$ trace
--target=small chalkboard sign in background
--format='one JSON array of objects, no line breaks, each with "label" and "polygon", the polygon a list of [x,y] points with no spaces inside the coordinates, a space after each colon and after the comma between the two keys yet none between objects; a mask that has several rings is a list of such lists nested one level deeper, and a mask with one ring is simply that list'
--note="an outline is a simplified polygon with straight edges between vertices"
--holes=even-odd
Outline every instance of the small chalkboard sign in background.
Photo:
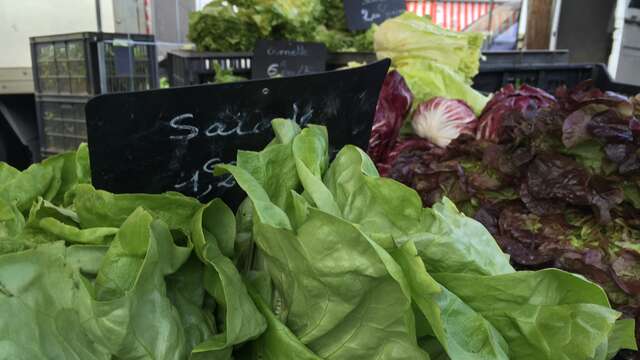
[{"label": "small chalkboard sign in background", "polygon": [[257,42],[254,52],[252,67],[252,79],[260,79],[295,76],[325,71],[327,56],[327,50],[325,45],[320,43],[265,40],[261,40]]},{"label": "small chalkboard sign in background", "polygon": [[380,24],[386,19],[395,17],[400,15],[406,11],[406,7],[405,0],[344,0],[344,4],[345,14],[347,21],[348,28],[352,31],[365,30],[370,28],[374,24]]},{"label": "small chalkboard sign in background", "polygon": [[101,95],[90,100],[86,107],[93,184],[98,188],[117,193],[157,193],[175,191],[206,201],[220,196],[231,206],[237,206],[244,196],[230,176],[218,177],[212,175],[215,164],[234,162],[238,149],[260,150],[272,140],[271,120],[275,118],[289,118],[303,126],[309,123],[323,124],[327,126],[333,152],[347,144],[354,144],[366,149],[380,89],[390,63],[388,59],[357,68],[294,77],[186,87]]}]

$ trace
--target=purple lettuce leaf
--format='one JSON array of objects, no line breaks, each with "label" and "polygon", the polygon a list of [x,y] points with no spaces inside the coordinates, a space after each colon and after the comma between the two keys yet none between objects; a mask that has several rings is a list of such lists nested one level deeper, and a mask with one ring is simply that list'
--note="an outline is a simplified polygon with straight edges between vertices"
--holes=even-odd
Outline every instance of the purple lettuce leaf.
[{"label": "purple lettuce leaf", "polygon": [[370,139],[369,144],[368,152],[371,158],[376,164],[384,162],[389,151],[393,148],[405,118],[411,107],[413,100],[413,96],[404,79],[398,72],[394,70],[388,73],[383,83],[377,106]]}]

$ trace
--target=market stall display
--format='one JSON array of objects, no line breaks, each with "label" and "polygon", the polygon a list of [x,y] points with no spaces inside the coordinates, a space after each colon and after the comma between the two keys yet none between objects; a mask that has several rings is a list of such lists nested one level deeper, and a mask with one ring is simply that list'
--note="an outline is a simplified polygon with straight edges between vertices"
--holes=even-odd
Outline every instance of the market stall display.
[{"label": "market stall display", "polygon": [[7,336],[2,346],[5,354],[35,358],[152,358],[281,359],[293,356],[298,359],[428,359],[433,357],[503,359],[610,359],[620,348],[634,348],[632,320],[617,320],[621,314],[611,308],[602,289],[586,279],[557,269],[516,272],[489,233],[477,222],[459,212],[449,199],[424,209],[417,192],[393,180],[379,177],[373,163],[361,149],[347,145],[330,162],[327,129],[313,124],[302,130],[291,120],[278,119],[273,122],[276,138],[260,152],[239,151],[236,165],[219,165],[216,173],[230,173],[249,196],[235,215],[218,199],[205,204],[179,194],[112,194],[90,186],[88,147],[48,159],[21,172],[3,164],[0,168],[0,201],[2,212],[0,246],[0,311],[16,315],[0,318],[1,327]]},{"label": "market stall display", "polygon": [[459,206],[466,215],[474,217],[485,225],[518,268],[556,267],[582,274],[600,284],[607,292],[612,303],[631,318],[638,317],[638,294],[636,270],[638,266],[637,242],[640,235],[638,220],[639,208],[637,173],[640,166],[637,156],[637,129],[640,122],[634,117],[632,103],[625,97],[600,91],[587,82],[574,89],[559,88],[557,99],[541,90],[525,86],[519,89],[509,85],[493,96],[478,119],[476,132],[452,132],[451,127],[431,127],[432,133],[424,135],[415,125],[416,119],[422,121],[419,107],[413,116],[415,135],[384,141],[393,143],[391,153],[377,165],[385,174],[416,189],[427,207],[447,197]]},{"label": "market stall display", "polygon": [[[391,45],[407,49],[390,55],[397,70],[388,73],[379,101],[369,151],[381,174],[413,187],[420,195],[424,206],[434,206],[447,197],[467,215],[474,217],[488,229],[518,269],[558,268],[582,274],[604,288],[612,304],[628,318],[637,319],[640,315],[638,304],[640,293],[638,271],[640,227],[640,188],[637,180],[640,163],[638,152],[640,122],[633,108],[638,99],[599,89],[592,81],[583,82],[572,88],[558,86],[555,96],[535,87],[507,85],[476,109],[477,119],[470,108],[470,100],[447,88],[441,93],[421,90],[432,86],[431,71],[421,73],[402,71],[408,64],[420,63],[414,58],[433,57],[429,61],[452,72],[461,71],[453,53],[451,61],[445,56],[433,56],[443,50],[409,45],[409,41],[389,41]],[[432,24],[405,15],[381,24],[375,39],[393,36],[388,24],[410,20],[416,22],[402,39],[409,39],[422,28],[435,35],[443,30],[429,28]],[[376,50],[385,49],[376,42]]]},{"label": "market stall display", "polygon": [[559,86],[553,95],[535,86],[507,84],[494,94],[481,93],[471,86],[480,66],[482,34],[448,31],[407,12],[355,36],[347,32],[342,0],[215,0],[191,18],[190,35],[203,50],[251,50],[261,38],[326,42],[331,49],[375,48],[378,57],[390,59],[330,73],[240,83],[230,67],[212,63],[218,81],[235,83],[106,95],[91,100],[87,109],[90,145],[82,144],[75,151],[53,156],[22,171],[0,162],[0,314],[0,344],[0,357],[42,359],[368,360],[471,359],[498,360],[609,360],[636,356],[640,313],[640,99],[607,91],[588,80],[575,87]]}]

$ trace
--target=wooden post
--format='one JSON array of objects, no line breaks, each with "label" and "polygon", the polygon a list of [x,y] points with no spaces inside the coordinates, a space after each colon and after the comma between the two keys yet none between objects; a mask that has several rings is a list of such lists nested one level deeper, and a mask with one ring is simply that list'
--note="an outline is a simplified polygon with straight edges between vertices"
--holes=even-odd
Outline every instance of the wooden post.
[{"label": "wooden post", "polygon": [[527,26],[525,38],[525,49],[549,49],[550,34],[552,22],[552,18],[553,0],[529,0],[527,12]]}]

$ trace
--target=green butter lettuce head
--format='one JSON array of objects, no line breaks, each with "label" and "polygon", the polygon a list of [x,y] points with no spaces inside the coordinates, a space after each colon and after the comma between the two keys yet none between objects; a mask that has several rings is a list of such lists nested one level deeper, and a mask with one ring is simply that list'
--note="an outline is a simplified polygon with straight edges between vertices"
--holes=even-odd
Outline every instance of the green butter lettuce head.
[{"label": "green butter lettuce head", "polygon": [[[221,165],[216,172],[230,172],[248,195],[253,206],[253,239],[258,247],[262,265],[274,284],[269,300],[273,315],[261,310],[273,327],[258,340],[262,354],[278,353],[271,346],[287,346],[304,358],[313,358],[306,350],[321,358],[336,359],[417,359],[440,358],[463,359],[607,359],[621,347],[633,347],[633,336],[628,323],[616,321],[621,314],[611,309],[601,288],[585,279],[560,271],[516,272],[488,232],[480,224],[460,213],[447,198],[432,208],[423,208],[417,193],[392,179],[380,178],[374,165],[363,151],[346,145],[328,165],[328,141],[325,128],[312,126],[301,131],[281,119],[274,122],[277,139],[259,153],[239,153],[237,166]],[[277,338],[273,332],[284,324],[289,331],[279,331]],[[286,190],[272,185],[281,182]],[[278,163],[280,171],[271,170]]]},{"label": "green butter lettuce head", "polygon": [[416,60],[416,61],[398,66],[396,70],[403,76],[415,98],[414,104],[418,104],[437,96],[453,99],[457,99],[462,100],[469,105],[475,114],[480,114],[488,101],[488,98],[472,88],[465,80],[463,76],[453,70],[445,64],[426,60]]},{"label": "green butter lettuce head", "polygon": [[[77,219],[74,215],[68,220],[69,212],[62,210],[65,214],[58,216],[59,210],[52,202],[60,205],[67,204],[69,200],[67,196],[78,184],[90,184],[90,175],[88,148],[84,143],[77,151],[53,156],[40,163],[32,165],[24,171],[20,171],[5,163],[0,163],[0,254],[23,250],[31,248],[40,243],[46,243],[61,240],[73,240],[91,242],[106,235],[114,233],[112,229],[100,234],[101,229],[95,233],[81,232],[74,228],[65,226]],[[49,209],[43,212],[39,211],[44,208]],[[62,218],[63,222],[59,223]]]},{"label": "green butter lettuce head", "polygon": [[394,65],[398,67],[416,62],[427,61],[445,65],[461,75],[465,81],[469,81],[479,72],[479,63],[483,38],[482,34],[470,32],[455,32],[444,29],[433,23],[429,17],[421,17],[411,12],[405,12],[404,14],[386,21],[381,24],[375,34],[374,39],[375,50],[379,58],[391,58]]},{"label": "green butter lettuce head", "polygon": [[[357,225],[342,218],[340,209],[331,192],[322,181],[322,175],[328,168],[328,141],[325,127],[311,126],[296,135],[285,124],[291,121],[279,120],[273,124],[277,139],[264,150],[249,157],[247,153],[239,153],[238,166],[224,165],[216,171],[227,171],[234,175],[239,185],[246,191],[254,206],[254,219],[253,235],[278,295],[274,301],[274,310],[300,342],[318,357],[328,359],[428,359],[427,355],[417,344],[415,333],[415,321],[408,285],[399,266],[383,248],[364,233]],[[266,164],[274,164],[278,162],[293,163],[294,167],[282,167],[280,172],[272,174],[277,178],[296,178],[282,202],[283,193],[270,186],[271,182],[263,176],[269,170]],[[259,340],[265,347],[274,342]],[[266,354],[278,350],[262,349]]]},{"label": "green butter lettuce head", "polygon": [[16,313],[20,316],[0,317],[0,357],[15,359],[187,359],[231,359],[234,348],[253,340],[265,331],[267,323],[250,296],[240,273],[231,259],[236,256],[236,223],[232,211],[218,199],[206,205],[177,193],[158,194],[113,194],[93,188],[90,184],[87,148],[84,144],[78,151],[52,157],[22,172],[0,163],[0,186],[5,190],[0,197],[0,314]]}]

